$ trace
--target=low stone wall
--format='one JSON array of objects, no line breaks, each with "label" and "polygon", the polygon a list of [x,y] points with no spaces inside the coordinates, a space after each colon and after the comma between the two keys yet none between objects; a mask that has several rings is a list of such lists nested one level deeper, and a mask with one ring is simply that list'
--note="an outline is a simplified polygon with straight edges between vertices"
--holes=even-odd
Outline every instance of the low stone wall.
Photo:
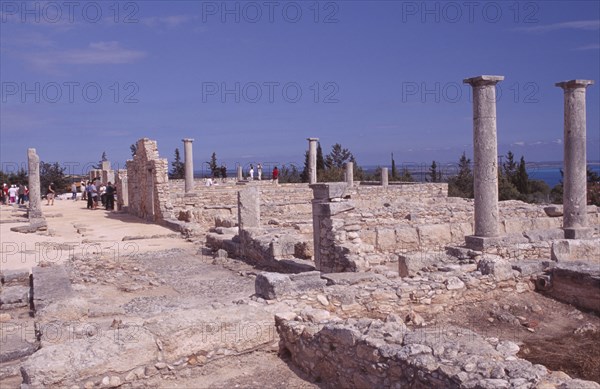
[{"label": "low stone wall", "polygon": [[563,375],[552,375],[543,365],[534,365],[516,356],[520,347],[511,341],[489,342],[479,335],[467,329],[451,326],[440,328],[426,328],[409,332],[402,322],[392,315],[385,321],[365,319],[349,319],[338,323],[318,324],[286,319],[276,315],[276,326],[281,338],[280,347],[284,353],[289,353],[295,364],[317,381],[326,383],[326,387],[361,388],[459,388],[463,387],[484,388],[518,387],[523,388],[539,387],[549,384],[565,384],[569,387],[580,387],[587,384],[595,387],[594,383],[567,378]]}]

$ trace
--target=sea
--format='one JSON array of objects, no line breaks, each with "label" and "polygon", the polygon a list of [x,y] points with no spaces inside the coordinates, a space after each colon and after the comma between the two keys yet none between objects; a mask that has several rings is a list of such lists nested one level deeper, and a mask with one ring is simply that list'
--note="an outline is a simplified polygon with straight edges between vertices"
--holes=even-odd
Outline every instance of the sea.
[{"label": "sea", "polygon": [[[527,163],[527,172],[530,180],[543,180],[552,188],[561,182],[562,178],[561,170],[562,168],[562,163]],[[421,163],[406,163],[404,164],[398,164],[397,168],[400,173],[403,168],[407,168],[411,173],[413,177],[416,181],[427,181],[429,169],[429,164]],[[456,164],[442,164],[441,169],[444,174],[444,180],[457,173],[457,168]],[[600,175],[600,162],[593,162],[588,164],[591,170]],[[373,173],[378,167],[374,165],[368,165],[363,167],[365,173]],[[207,177],[210,173],[204,170],[200,171],[194,171],[195,177]],[[235,177],[236,173],[236,169],[227,169],[227,173],[228,177]],[[266,178],[270,176],[270,170],[263,170]],[[296,166],[301,171],[304,166],[298,163]],[[243,174],[247,174],[246,169]]]}]

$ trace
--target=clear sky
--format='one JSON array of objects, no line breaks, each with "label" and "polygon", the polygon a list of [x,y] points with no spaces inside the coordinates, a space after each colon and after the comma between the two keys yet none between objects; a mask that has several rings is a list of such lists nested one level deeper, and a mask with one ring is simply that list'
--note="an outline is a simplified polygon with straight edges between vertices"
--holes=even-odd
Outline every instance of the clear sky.
[{"label": "clear sky", "polygon": [[83,165],[98,161],[103,151],[120,168],[130,156],[129,145],[144,136],[158,141],[160,155],[172,160],[175,148],[183,149],[181,138],[193,137],[195,166],[209,160],[212,151],[230,167],[251,162],[302,162],[308,137],[319,137],[326,153],[336,141],[351,150],[361,165],[389,164],[392,151],[397,162],[456,161],[463,151],[472,157],[472,112],[470,88],[462,79],[483,74],[506,76],[498,90],[498,139],[500,155],[510,150],[529,161],[563,160],[563,93],[554,83],[575,78],[596,80],[587,93],[588,160],[600,160],[600,1],[478,1],[474,2],[370,1],[259,1],[255,2],[171,1],[26,2],[1,0],[0,32],[2,104],[0,114],[0,160],[5,171],[25,160],[27,147],[35,147],[42,160]]}]

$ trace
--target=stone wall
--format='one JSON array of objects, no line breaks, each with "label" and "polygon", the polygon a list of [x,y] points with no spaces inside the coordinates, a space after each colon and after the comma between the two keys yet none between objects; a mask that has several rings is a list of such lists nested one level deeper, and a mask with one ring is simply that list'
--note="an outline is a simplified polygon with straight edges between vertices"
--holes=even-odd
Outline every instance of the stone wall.
[{"label": "stone wall", "polygon": [[[462,245],[466,236],[474,234],[473,219],[473,200],[445,197],[446,184],[421,184],[406,186],[383,187],[379,186],[352,188],[344,187],[341,183],[315,184],[312,189],[324,191],[323,198],[313,200],[313,208],[315,235],[319,248],[315,246],[317,267],[325,272],[363,271],[374,265],[397,261],[399,255],[418,252],[445,252],[446,245]],[[496,246],[486,249],[487,253],[500,255],[506,258],[522,259],[528,257],[549,258],[551,245],[547,241],[561,238],[562,217],[548,216],[542,206],[515,201],[500,202],[500,232],[507,237]],[[589,207],[588,216],[597,226],[600,214],[597,207]]]},{"label": "stone wall", "polygon": [[115,185],[117,193],[117,208],[119,211],[127,209],[129,203],[128,196],[129,198],[128,187],[128,178],[126,169],[119,169],[115,177]]},{"label": "stone wall", "polygon": [[[326,383],[326,387],[360,388],[365,387],[399,388],[518,387],[558,387],[586,387],[592,383],[571,379],[564,374],[555,375],[542,366],[533,364],[518,357],[519,347],[511,336],[495,337],[496,333],[478,334],[470,329],[436,322],[436,317],[442,312],[448,312],[458,305],[469,305],[511,293],[520,294],[535,293],[529,274],[540,274],[543,270],[539,263],[531,262],[512,266],[521,270],[508,271],[500,280],[497,275],[483,275],[475,269],[475,264],[449,266],[442,272],[426,272],[420,277],[399,279],[375,273],[335,274],[322,275],[328,280],[328,285],[311,291],[303,290],[304,300],[313,306],[300,311],[282,312],[276,316],[276,326],[281,338],[280,351],[290,356],[295,365],[316,380]],[[283,294],[278,300],[288,298]]]},{"label": "stone wall", "polygon": [[158,222],[172,218],[173,209],[170,202],[168,175],[168,163],[167,159],[160,159],[158,153],[157,142],[146,138],[137,141],[137,150],[133,160],[127,160],[128,199],[129,203],[128,209],[128,213],[132,214],[149,221]]}]

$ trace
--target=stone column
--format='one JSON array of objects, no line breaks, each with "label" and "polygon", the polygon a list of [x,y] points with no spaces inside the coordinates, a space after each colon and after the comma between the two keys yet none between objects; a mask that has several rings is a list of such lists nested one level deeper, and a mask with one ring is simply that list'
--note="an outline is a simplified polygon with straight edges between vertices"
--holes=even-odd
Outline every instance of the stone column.
[{"label": "stone column", "polygon": [[39,165],[40,159],[36,152],[36,148],[28,148],[28,174],[29,196],[29,218],[43,218],[42,208]]},{"label": "stone column", "polygon": [[243,169],[241,165],[239,166],[237,166],[237,181],[242,181],[243,179]]},{"label": "stone column", "polygon": [[309,142],[309,184],[315,184],[317,181],[317,143],[320,138],[306,138]]},{"label": "stone column", "polygon": [[463,80],[463,82],[472,86],[473,90],[473,129],[474,163],[474,236],[465,237],[467,245],[475,249],[483,250],[487,244],[491,244],[495,240],[490,238],[499,237],[498,184],[497,178],[498,166],[496,115],[496,94],[495,85],[505,77],[501,76],[495,76],[483,75]]},{"label": "stone column", "polygon": [[587,179],[586,168],[587,164],[586,151],[586,88],[595,82],[591,80],[571,80],[554,84],[564,90],[564,177],[563,200],[563,227],[566,239],[575,239],[592,237],[592,229],[587,227]]},{"label": "stone column", "polygon": [[381,183],[382,187],[387,188],[389,183],[388,169],[387,167],[383,167],[382,169],[381,167]]},{"label": "stone column", "polygon": [[193,158],[193,152],[192,143],[195,139],[186,138],[182,140],[184,142],[185,176],[185,193],[188,193],[194,190],[194,181]]},{"label": "stone column", "polygon": [[238,227],[240,232],[248,228],[256,228],[260,227],[260,193],[258,187],[248,187],[238,192]]},{"label": "stone column", "polygon": [[346,182],[350,188],[351,187],[353,186],[353,162],[347,162],[345,165],[345,172]]}]

